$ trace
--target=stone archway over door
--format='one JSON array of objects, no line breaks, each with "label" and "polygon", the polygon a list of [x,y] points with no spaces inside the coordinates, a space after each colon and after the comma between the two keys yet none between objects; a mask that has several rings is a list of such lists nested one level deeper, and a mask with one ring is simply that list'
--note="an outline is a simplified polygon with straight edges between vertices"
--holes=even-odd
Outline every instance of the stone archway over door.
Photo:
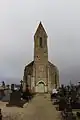
[{"label": "stone archway over door", "polygon": [[38,85],[38,93],[44,93],[45,91],[45,86],[43,82],[39,82]]}]

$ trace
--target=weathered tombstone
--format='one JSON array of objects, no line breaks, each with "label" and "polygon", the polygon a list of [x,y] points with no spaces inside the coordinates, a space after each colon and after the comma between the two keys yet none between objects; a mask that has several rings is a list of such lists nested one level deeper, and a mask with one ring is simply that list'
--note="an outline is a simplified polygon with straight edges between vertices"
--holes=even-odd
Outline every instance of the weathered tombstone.
[{"label": "weathered tombstone", "polygon": [[10,95],[8,94],[9,95],[5,95],[2,99],[1,101],[4,102],[9,102],[10,100]]},{"label": "weathered tombstone", "polygon": [[5,96],[4,92],[4,88],[2,87],[0,87],[0,100]]},{"label": "weathered tombstone", "polygon": [[21,79],[20,84],[20,91],[23,92],[23,81]]},{"label": "weathered tombstone", "polygon": [[60,111],[64,110],[67,106],[67,105],[66,101],[64,97],[61,97],[59,103],[59,111]]},{"label": "weathered tombstone", "polygon": [[14,84],[11,84],[11,90],[14,91]]},{"label": "weathered tombstone", "polygon": [[6,105],[9,106],[16,106],[23,107],[23,101],[21,101],[21,95],[20,91],[13,91],[10,95],[10,99],[9,104]]},{"label": "weathered tombstone", "polygon": [[8,85],[10,84],[6,85],[7,89],[10,89],[10,85]]},{"label": "weathered tombstone", "polygon": [[2,99],[1,101],[5,102],[9,102],[10,100],[10,96],[11,90],[6,90],[4,91],[5,95]]},{"label": "weathered tombstone", "polygon": [[2,81],[2,87],[5,88],[5,83],[6,82]]}]

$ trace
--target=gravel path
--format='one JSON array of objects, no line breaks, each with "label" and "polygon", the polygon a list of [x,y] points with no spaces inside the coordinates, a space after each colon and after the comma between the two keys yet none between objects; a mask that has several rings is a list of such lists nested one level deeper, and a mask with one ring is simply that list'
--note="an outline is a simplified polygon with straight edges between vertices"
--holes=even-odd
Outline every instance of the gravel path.
[{"label": "gravel path", "polygon": [[28,105],[27,102],[24,106],[24,108],[10,107],[6,107],[4,103],[3,102],[3,106],[1,102],[0,104],[1,108],[2,108],[2,112],[4,117],[3,116],[3,120],[16,120],[14,119],[19,120],[60,120],[58,110],[57,112],[54,106],[53,106],[50,100],[50,96],[48,95],[36,95],[33,99]]}]

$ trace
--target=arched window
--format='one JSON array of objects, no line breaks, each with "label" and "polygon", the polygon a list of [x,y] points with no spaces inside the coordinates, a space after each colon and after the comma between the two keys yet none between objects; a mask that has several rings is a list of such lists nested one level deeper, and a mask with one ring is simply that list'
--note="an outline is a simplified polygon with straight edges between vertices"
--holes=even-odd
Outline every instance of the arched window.
[{"label": "arched window", "polygon": [[56,77],[57,77],[55,72],[55,86],[56,88],[57,86],[57,78]]},{"label": "arched window", "polygon": [[40,37],[40,46],[42,49],[42,37]]}]

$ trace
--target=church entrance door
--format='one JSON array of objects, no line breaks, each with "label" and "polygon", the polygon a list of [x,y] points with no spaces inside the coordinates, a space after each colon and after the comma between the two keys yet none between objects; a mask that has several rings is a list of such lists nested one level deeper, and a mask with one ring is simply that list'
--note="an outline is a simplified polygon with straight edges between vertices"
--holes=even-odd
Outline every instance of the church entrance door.
[{"label": "church entrance door", "polygon": [[39,82],[38,85],[38,93],[44,93],[45,91],[45,86],[43,82]]}]

